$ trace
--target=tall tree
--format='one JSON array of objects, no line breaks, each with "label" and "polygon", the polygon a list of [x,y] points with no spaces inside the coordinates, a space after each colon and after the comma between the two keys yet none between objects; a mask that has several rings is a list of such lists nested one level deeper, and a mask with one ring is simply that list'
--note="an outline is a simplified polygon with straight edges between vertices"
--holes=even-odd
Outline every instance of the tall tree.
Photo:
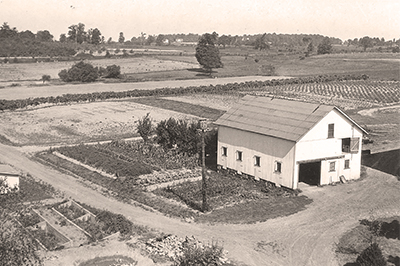
[{"label": "tall tree", "polygon": [[149,35],[146,41],[146,45],[150,45],[157,40],[155,38],[153,35]]},{"label": "tall tree", "polygon": [[53,34],[52,36],[48,30],[44,30],[42,31],[38,31],[36,34],[36,38],[38,41],[45,42],[51,42],[53,39]]},{"label": "tall tree", "polygon": [[155,41],[157,46],[162,46],[164,43],[165,36],[163,34],[159,34],[156,39],[156,41]]},{"label": "tall tree", "polygon": [[223,66],[219,52],[218,46],[216,46],[218,35],[215,31],[212,34],[206,33],[201,36],[196,47],[196,51],[195,56],[200,65],[205,69],[211,74],[213,68],[222,68]]},{"label": "tall tree", "polygon": [[318,46],[317,51],[318,54],[330,54],[332,51],[332,45],[330,40],[329,37],[325,37],[322,41]]},{"label": "tall tree", "polygon": [[89,29],[88,31],[88,35],[89,43],[96,45],[100,44],[102,41],[101,36],[102,38],[101,33],[99,29],[95,28],[96,29]]},{"label": "tall tree", "polygon": [[63,43],[67,41],[66,33],[65,35],[64,33],[60,35],[59,42]]},{"label": "tall tree", "polygon": [[119,36],[118,42],[122,44],[123,42],[124,44],[125,38],[123,32],[121,32],[120,31]]},{"label": "tall tree", "polygon": [[364,37],[359,40],[359,45],[363,47],[364,53],[367,49],[368,48],[373,47],[373,42],[371,38],[367,36]]},{"label": "tall tree", "polygon": [[0,28],[0,39],[2,39],[13,38],[17,36],[18,32],[15,27],[11,28],[8,24],[7,22],[4,22],[2,26]]},{"label": "tall tree", "polygon": [[268,42],[266,38],[266,33],[263,34],[263,35],[257,38],[254,44],[254,48],[257,49],[261,50],[265,50],[270,48]]},{"label": "tall tree", "polygon": [[68,35],[68,40],[75,42],[80,44],[86,41],[86,37],[85,26],[83,23],[79,23],[78,25],[72,25],[67,28],[69,28]]},{"label": "tall tree", "polygon": [[23,31],[19,33],[19,37],[22,39],[27,39],[34,40],[35,38],[35,34],[28,30],[24,31]]},{"label": "tall tree", "polygon": [[227,46],[225,45],[230,45],[232,40],[232,38],[231,37],[226,35],[223,35],[219,37],[218,40],[218,44],[223,46],[224,49]]}]

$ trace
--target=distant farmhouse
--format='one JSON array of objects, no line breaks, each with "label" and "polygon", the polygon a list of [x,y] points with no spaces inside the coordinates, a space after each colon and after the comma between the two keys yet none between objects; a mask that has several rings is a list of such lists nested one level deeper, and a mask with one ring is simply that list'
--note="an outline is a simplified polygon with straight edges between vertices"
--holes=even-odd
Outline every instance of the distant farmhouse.
[{"label": "distant farmhouse", "polygon": [[0,194],[4,194],[9,192],[12,189],[18,189],[19,187],[19,176],[20,176],[19,172],[15,170],[15,169],[8,165],[6,165],[0,164]]},{"label": "distant farmhouse", "polygon": [[362,138],[366,131],[340,109],[334,106],[321,105],[266,97],[246,96],[238,104],[223,115],[215,122],[218,126],[218,150],[217,163],[219,167],[226,168],[280,185],[297,190],[299,181],[312,185],[323,185],[345,180],[356,179],[360,178]]}]

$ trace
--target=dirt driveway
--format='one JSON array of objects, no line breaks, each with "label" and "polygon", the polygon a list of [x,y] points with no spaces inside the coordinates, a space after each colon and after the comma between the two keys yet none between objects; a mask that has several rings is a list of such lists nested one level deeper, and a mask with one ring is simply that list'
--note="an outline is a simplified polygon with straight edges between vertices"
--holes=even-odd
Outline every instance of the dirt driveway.
[{"label": "dirt driveway", "polygon": [[149,226],[167,233],[175,234],[181,237],[193,235],[206,242],[217,241],[229,252],[229,257],[249,265],[322,265],[331,266],[338,265],[335,259],[334,245],[342,234],[356,225],[359,219],[365,218],[400,215],[400,182],[393,176],[371,169],[367,171],[368,177],[364,180],[336,186],[314,187],[305,187],[303,194],[315,200],[305,211],[286,217],[279,218],[260,223],[248,225],[210,225],[186,223],[176,219],[169,218],[155,212],[150,212],[109,198],[91,189],[83,183],[72,177],[32,161],[15,148],[0,144],[0,161],[9,164],[42,180],[65,192],[65,195],[99,208],[123,214],[136,223]]},{"label": "dirt driveway", "polygon": [[173,88],[194,86],[213,85],[232,83],[238,82],[237,83],[249,81],[262,81],[274,79],[284,79],[289,77],[277,76],[247,76],[243,77],[233,77],[225,78],[207,79],[185,80],[154,81],[131,83],[101,83],[79,84],[72,85],[70,84],[55,86],[29,87],[25,86],[13,87],[8,87],[0,89],[0,99],[10,100],[40,97],[59,96],[65,94],[74,94],[98,92],[109,91],[115,91],[113,92],[141,89],[149,90],[159,88]]}]

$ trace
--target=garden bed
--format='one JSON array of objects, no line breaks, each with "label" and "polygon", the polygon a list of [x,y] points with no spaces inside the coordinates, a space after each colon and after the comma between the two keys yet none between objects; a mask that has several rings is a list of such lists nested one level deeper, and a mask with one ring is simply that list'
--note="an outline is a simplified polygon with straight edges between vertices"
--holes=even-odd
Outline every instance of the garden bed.
[{"label": "garden bed", "polygon": [[[252,223],[262,221],[292,214],[304,209],[312,200],[304,196],[298,196],[298,191],[294,191],[283,187],[277,187],[269,182],[257,181],[248,177],[231,174],[227,172],[217,173],[209,170],[207,184],[207,204],[210,211],[203,215],[197,216],[195,220],[199,222],[226,223]],[[154,194],[181,202],[193,209],[198,211],[202,209],[202,180],[194,182],[187,182],[164,188],[160,188],[153,191]]]}]

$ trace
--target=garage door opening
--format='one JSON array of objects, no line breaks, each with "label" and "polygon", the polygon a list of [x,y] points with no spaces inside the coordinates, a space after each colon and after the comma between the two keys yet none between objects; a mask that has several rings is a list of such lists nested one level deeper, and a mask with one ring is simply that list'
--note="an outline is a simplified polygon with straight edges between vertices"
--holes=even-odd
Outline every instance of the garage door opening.
[{"label": "garage door opening", "polygon": [[319,162],[301,163],[299,166],[299,182],[303,182],[310,185],[320,185],[321,173],[321,161],[317,161]]}]

